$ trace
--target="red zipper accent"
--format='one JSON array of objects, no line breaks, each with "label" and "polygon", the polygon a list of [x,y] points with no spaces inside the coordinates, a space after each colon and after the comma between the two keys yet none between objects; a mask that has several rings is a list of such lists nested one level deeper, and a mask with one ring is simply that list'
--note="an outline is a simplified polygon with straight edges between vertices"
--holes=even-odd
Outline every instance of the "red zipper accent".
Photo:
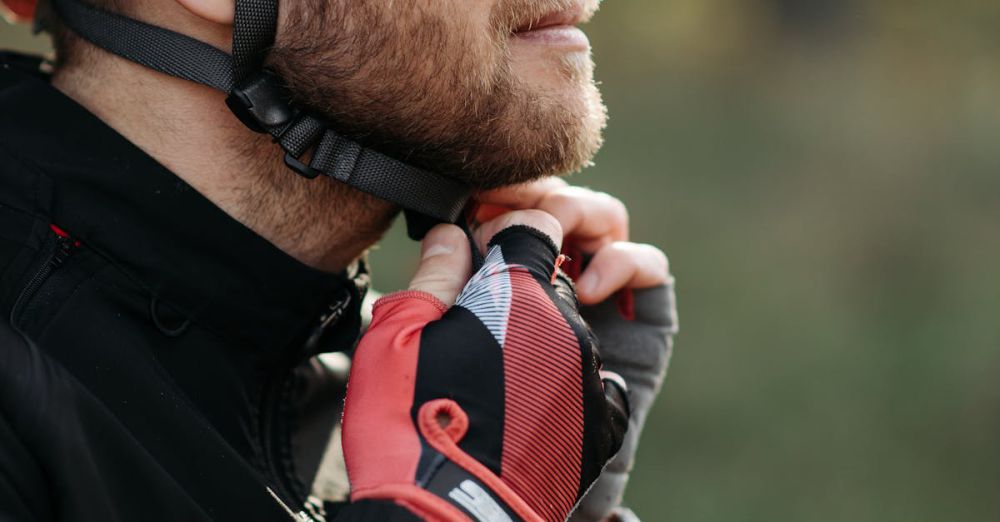
[{"label": "red zipper accent", "polygon": [[77,240],[73,239],[71,235],[63,229],[58,226],[54,224],[50,224],[49,229],[54,233],[61,238],[68,239],[73,241],[73,246],[77,247],[81,246],[81,242]]}]

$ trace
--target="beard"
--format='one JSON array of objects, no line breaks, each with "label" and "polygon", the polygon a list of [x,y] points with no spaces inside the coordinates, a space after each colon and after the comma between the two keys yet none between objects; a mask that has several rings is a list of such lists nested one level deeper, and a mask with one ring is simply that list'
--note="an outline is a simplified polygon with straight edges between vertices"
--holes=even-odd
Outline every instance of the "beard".
[{"label": "beard", "polygon": [[474,6],[464,10],[443,0],[392,2],[361,0],[303,0],[283,3],[279,35],[269,57],[269,66],[277,71],[298,103],[328,120],[335,130],[365,145],[413,165],[462,181],[476,188],[487,189],[575,171],[587,166],[601,145],[606,116],[600,94],[592,79],[593,65],[588,55],[568,54],[555,60],[557,71],[546,71],[557,85],[519,76],[510,43],[515,28],[570,3],[566,0],[500,0],[489,14],[488,29],[475,20]]}]

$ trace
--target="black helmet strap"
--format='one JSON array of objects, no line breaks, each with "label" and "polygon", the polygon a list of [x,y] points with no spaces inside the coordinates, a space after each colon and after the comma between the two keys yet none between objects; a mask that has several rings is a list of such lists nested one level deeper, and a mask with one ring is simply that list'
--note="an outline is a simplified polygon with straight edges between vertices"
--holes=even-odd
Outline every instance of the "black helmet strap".
[{"label": "black helmet strap", "polygon": [[234,75],[237,84],[242,84],[252,81],[255,75],[262,71],[267,54],[274,43],[277,30],[278,14],[278,0],[236,0],[234,21],[232,50]]},{"label": "black helmet strap", "polygon": [[[285,163],[298,174],[310,178],[324,175],[402,207],[406,210],[409,235],[416,240],[422,238],[431,227],[440,222],[458,222],[471,194],[471,188],[455,180],[414,167],[361,145],[338,134],[322,119],[296,109],[278,79],[262,67],[267,54],[274,42],[278,13],[277,0],[236,0],[232,56],[219,49],[184,35],[88,5],[81,0],[51,0],[62,20],[80,36],[100,48],[146,67],[169,75],[203,84],[228,93],[227,105],[246,126],[257,132],[270,134],[285,152]],[[307,164],[303,158],[311,150],[312,154]]]}]

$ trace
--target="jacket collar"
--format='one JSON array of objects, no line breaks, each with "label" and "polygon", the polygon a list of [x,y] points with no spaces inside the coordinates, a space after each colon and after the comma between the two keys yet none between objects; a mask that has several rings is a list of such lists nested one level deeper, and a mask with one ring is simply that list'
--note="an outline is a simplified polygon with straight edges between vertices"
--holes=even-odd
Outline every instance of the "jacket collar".
[{"label": "jacket collar", "polygon": [[228,215],[171,172],[81,106],[49,85],[45,79],[8,68],[0,72],[0,132],[6,147],[34,171],[51,180],[52,198],[47,212],[54,223],[113,262],[151,295],[154,316],[160,308],[200,325],[264,351],[298,349],[316,332],[329,310],[350,295],[350,303],[340,323],[322,336],[324,350],[349,348],[357,334],[360,304],[367,278],[363,267],[339,274],[321,272],[298,262]]}]

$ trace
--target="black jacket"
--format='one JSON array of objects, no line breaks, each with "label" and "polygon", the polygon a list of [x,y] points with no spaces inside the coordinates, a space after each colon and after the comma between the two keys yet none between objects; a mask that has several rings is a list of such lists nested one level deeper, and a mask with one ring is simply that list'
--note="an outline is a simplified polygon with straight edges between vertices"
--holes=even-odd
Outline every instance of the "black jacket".
[{"label": "black jacket", "polygon": [[[297,262],[231,218],[104,123],[50,86],[34,60],[7,54],[0,59],[0,318],[0,520],[200,521],[205,520],[290,520],[289,511],[303,511],[317,468],[339,415],[341,379],[312,356],[322,351],[349,350],[356,339],[366,278],[363,268],[340,276],[319,272]],[[326,502],[328,520],[411,519],[393,506],[351,506],[334,515],[337,505]]]}]

